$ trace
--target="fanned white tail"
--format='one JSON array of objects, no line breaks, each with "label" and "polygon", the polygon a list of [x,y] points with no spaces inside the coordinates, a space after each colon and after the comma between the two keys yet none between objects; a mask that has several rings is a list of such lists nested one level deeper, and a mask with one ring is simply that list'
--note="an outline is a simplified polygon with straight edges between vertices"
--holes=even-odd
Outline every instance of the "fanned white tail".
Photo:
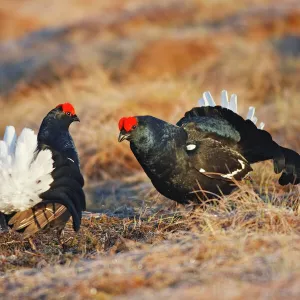
[{"label": "fanned white tail", "polygon": [[[229,109],[238,114],[237,105],[237,96],[236,94],[232,94],[229,101],[227,90],[223,90],[221,93],[221,100],[220,105],[225,108]],[[216,106],[216,104],[213,98],[210,93],[210,92],[207,91],[203,93],[203,98],[199,99],[198,101],[198,105],[201,106]],[[256,125],[256,124],[258,120],[256,116],[255,115],[255,108],[251,106],[248,111],[246,119],[252,120],[251,121]],[[257,128],[262,129],[263,129],[265,125],[262,121]]]},{"label": "fanned white tail", "polygon": [[25,210],[32,207],[43,200],[38,196],[49,189],[50,185],[53,181],[51,174],[53,170],[53,162],[51,150],[46,150],[40,151],[36,156],[37,142],[37,136],[32,129],[24,128],[19,137],[17,137],[14,126],[7,126],[3,140],[0,141],[0,211],[6,214]]}]

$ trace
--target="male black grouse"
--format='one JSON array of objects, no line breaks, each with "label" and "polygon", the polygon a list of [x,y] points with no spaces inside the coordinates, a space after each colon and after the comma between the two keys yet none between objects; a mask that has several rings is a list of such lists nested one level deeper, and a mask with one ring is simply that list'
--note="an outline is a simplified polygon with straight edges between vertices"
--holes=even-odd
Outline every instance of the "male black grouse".
[{"label": "male black grouse", "polygon": [[5,227],[5,218],[12,230],[23,232],[25,238],[29,237],[41,229],[46,227],[55,228],[60,234],[71,215],[72,217],[74,231],[79,230],[82,213],[85,208],[85,196],[83,190],[84,181],[80,171],[78,155],[72,138],[69,132],[69,127],[72,122],[79,120],[72,105],[68,103],[64,103],[51,110],[44,119],[40,127],[38,137],[31,129],[25,128],[17,138],[14,126],[7,126],[3,139],[0,143],[0,207],[2,227]]},{"label": "male black grouse", "polygon": [[275,173],[282,173],[278,183],[282,185],[300,183],[300,157],[298,153],[278,145],[267,131],[263,130],[263,123],[256,127],[257,119],[254,115],[255,109],[251,106],[246,120],[237,114],[237,95],[232,95],[229,102],[226,90],[221,92],[221,106],[216,106],[214,101],[209,92],[205,92],[199,102],[202,107],[196,107],[185,113],[185,116],[174,125],[151,116],[139,116],[120,119],[119,124],[120,133],[118,141],[129,140],[132,151],[157,190],[165,196],[180,203],[197,202],[224,194],[230,194],[236,187],[235,182],[244,179],[252,169],[250,164],[271,159],[273,160]]}]

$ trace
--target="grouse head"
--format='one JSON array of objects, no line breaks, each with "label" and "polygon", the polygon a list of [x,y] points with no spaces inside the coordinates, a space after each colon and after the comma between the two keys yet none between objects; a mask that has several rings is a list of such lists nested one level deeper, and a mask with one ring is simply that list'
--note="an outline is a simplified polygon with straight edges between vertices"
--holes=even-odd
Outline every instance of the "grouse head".
[{"label": "grouse head", "polygon": [[136,116],[132,117],[124,117],[119,120],[119,128],[120,132],[118,140],[120,143],[124,140],[128,140],[131,142],[141,144],[148,144],[154,141],[161,136],[163,128],[168,124],[164,121],[151,116]]},{"label": "grouse head", "polygon": [[56,150],[56,151],[63,152],[67,149],[71,148],[75,150],[75,147],[72,138],[69,133],[69,128],[70,124],[74,122],[79,120],[78,116],[76,115],[74,107],[69,103],[65,103],[57,106],[49,112],[43,120],[40,127],[38,134],[38,146],[44,145],[44,144],[49,146]]},{"label": "grouse head", "polygon": [[118,140],[120,142],[122,142],[124,140],[130,140],[134,139],[135,135],[139,134],[136,132],[141,130],[137,130],[138,125],[138,118],[136,117],[124,117],[120,119],[118,124],[120,132],[120,134]]},{"label": "grouse head", "polygon": [[42,123],[40,128],[40,132],[47,131],[49,130],[53,132],[53,130],[64,131],[68,131],[70,124],[76,121],[80,122],[80,120],[76,114],[73,105],[69,103],[64,103],[58,105],[47,114]]},{"label": "grouse head", "polygon": [[132,117],[124,117],[119,120],[119,127],[120,133],[118,139],[119,142],[126,140],[130,141],[131,146],[137,147],[141,150],[148,152],[151,149],[156,148],[160,148],[162,151],[164,146],[165,148],[165,143],[168,138],[172,138],[177,135],[181,135],[182,133],[180,128],[162,120],[151,116],[136,116]]},{"label": "grouse head", "polygon": [[64,103],[58,105],[53,109],[49,112],[45,119],[46,119],[50,122],[54,122],[59,128],[64,129],[68,129],[71,123],[77,121],[79,122],[80,120],[76,114],[73,105],[69,103]]}]

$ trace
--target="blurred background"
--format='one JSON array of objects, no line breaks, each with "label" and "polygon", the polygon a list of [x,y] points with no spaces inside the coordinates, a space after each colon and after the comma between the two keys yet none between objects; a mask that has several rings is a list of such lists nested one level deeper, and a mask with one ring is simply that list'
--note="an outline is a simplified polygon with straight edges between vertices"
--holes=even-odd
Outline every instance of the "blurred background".
[{"label": "blurred background", "polygon": [[118,120],[124,116],[149,114],[174,123],[188,110],[196,105],[203,92],[209,90],[217,102],[223,89],[238,95],[239,111],[244,117],[249,106],[256,106],[258,119],[266,123],[266,128],[278,143],[300,152],[300,0],[127,0],[0,0],[0,135],[7,125],[14,125],[19,133],[24,126],[38,130],[45,114],[60,103],[71,102],[82,122],[71,125],[71,132],[80,155],[82,171],[85,177],[88,210],[101,213],[84,213],[80,233],[74,234],[69,223],[64,239],[64,247],[58,244],[55,232],[38,234],[34,239],[38,252],[33,252],[28,243],[12,233],[0,236],[0,298],[19,299],[231,299],[300,299],[300,251],[299,186],[279,186],[271,162],[254,165],[253,187],[243,183],[241,189],[204,211],[200,208],[192,211],[158,195],[131,152],[128,143],[118,143]]},{"label": "blurred background", "polygon": [[[38,130],[39,124],[47,112],[59,103],[72,102],[82,122],[72,125],[71,130],[80,154],[82,167],[87,181],[87,187],[103,184],[95,199],[89,201],[102,201],[125,182],[148,182],[126,143],[117,143],[118,119],[124,116],[150,114],[175,123],[187,110],[196,105],[203,92],[208,90],[218,99],[222,88],[238,95],[240,112],[245,113],[249,105],[256,106],[259,119],[267,124],[266,129],[271,132],[278,143],[300,150],[299,130],[300,126],[300,72],[300,2],[288,0],[246,0],[242,1],[220,0],[196,0],[192,1],[170,0],[151,1],[131,0],[126,1],[118,0],[105,1],[99,0],[12,0],[0,2],[0,81],[1,133],[7,124],[14,124],[18,130],[25,126]],[[124,189],[121,194],[128,195]]]}]

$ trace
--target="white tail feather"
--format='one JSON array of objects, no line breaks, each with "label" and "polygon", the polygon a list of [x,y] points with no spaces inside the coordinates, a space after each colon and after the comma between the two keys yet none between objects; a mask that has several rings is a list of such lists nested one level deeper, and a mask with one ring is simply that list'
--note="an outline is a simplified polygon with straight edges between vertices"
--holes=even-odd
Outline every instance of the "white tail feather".
[{"label": "white tail feather", "polygon": [[[228,100],[228,94],[226,90],[221,91],[221,107],[229,109],[233,111],[233,112],[238,114],[237,96],[236,94],[232,94],[230,98],[230,100]],[[207,91],[203,93],[203,98],[199,99],[198,101],[198,105],[201,106],[216,106],[216,104],[210,92]],[[256,116],[255,115],[255,107],[250,106],[246,118],[250,120],[256,125],[256,124],[258,120]],[[262,121],[257,128],[259,129],[263,129],[265,125]],[[0,146],[0,152],[1,150],[1,144]]]},{"label": "white tail feather", "polygon": [[46,150],[40,151],[36,156],[37,140],[37,135],[30,129],[25,128],[17,139],[14,127],[9,125],[5,132],[4,139],[0,143],[0,211],[7,214],[28,209],[41,201],[40,194],[48,190],[53,180],[51,173],[53,170],[53,162],[51,150]]},{"label": "white tail feather", "polygon": [[226,90],[223,90],[221,93],[221,106],[225,108],[229,108],[229,105],[228,94]]},{"label": "white tail feather", "polygon": [[216,105],[210,93],[211,92],[204,92],[203,95],[203,99],[205,99],[208,104],[208,106],[214,106]]},{"label": "white tail feather", "polygon": [[254,116],[251,121],[256,125],[257,121],[258,121],[257,117]]},{"label": "white tail feather", "polygon": [[7,157],[8,153],[7,145],[2,139],[0,142],[0,160],[2,160],[2,158]]},{"label": "white tail feather", "polygon": [[4,137],[3,139],[7,146],[9,156],[10,155],[12,155],[14,151],[17,137],[16,135],[15,128],[12,126],[7,126],[5,132]]},{"label": "white tail feather", "polygon": [[247,119],[252,120],[255,114],[255,107],[251,107],[253,106],[249,107],[248,114],[247,115]]},{"label": "white tail feather", "polygon": [[230,100],[229,105],[229,109],[236,113],[238,113],[237,108],[237,96],[236,94],[232,94]]}]

